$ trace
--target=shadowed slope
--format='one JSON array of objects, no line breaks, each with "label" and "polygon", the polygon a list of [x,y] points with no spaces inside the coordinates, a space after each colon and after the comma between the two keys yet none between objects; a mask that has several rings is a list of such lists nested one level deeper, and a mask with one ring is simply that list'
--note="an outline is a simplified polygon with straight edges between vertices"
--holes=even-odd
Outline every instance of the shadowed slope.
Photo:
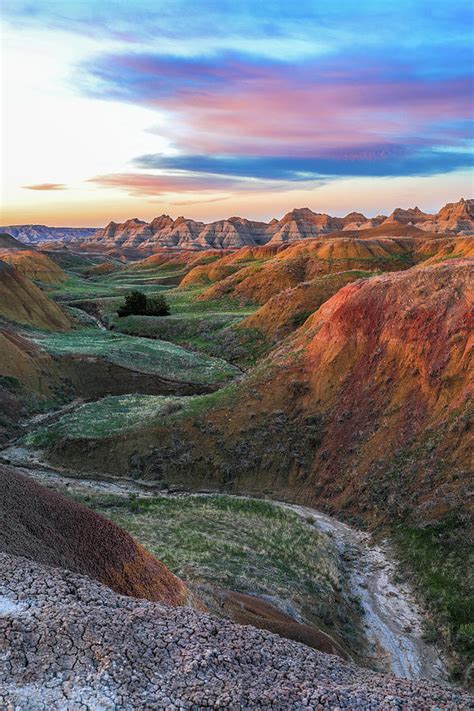
[{"label": "shadowed slope", "polygon": [[21,242],[11,235],[7,233],[0,233],[0,250],[27,250],[28,248]]},{"label": "shadowed slope", "polygon": [[23,556],[41,564],[64,568],[94,578],[120,594],[173,604],[182,604],[186,598],[186,589],[183,583],[125,532],[114,524],[84,507],[44,487],[10,468],[0,466],[0,550],[11,555]]}]

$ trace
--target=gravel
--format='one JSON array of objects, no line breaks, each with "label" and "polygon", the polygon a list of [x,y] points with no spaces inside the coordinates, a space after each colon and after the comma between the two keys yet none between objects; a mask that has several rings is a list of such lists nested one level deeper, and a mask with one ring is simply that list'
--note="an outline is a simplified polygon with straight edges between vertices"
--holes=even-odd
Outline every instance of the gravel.
[{"label": "gravel", "polygon": [[0,615],[0,708],[9,711],[86,711],[180,709],[338,709],[459,709],[473,708],[474,700],[461,691],[427,682],[402,679],[369,671],[265,631],[239,626],[184,607],[175,608],[119,595],[90,579],[59,569],[38,565],[26,559],[2,554],[0,558],[0,593],[3,601]]}]

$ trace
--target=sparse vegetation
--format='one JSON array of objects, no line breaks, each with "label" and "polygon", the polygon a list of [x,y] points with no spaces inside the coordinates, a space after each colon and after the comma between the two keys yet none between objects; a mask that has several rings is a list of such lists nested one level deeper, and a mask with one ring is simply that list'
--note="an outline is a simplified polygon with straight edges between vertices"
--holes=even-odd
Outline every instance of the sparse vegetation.
[{"label": "sparse vegetation", "polygon": [[190,586],[202,590],[211,586],[266,596],[283,609],[291,608],[304,619],[325,629],[351,646],[359,612],[349,597],[338,552],[330,538],[302,520],[295,514],[269,502],[217,496],[155,497],[125,497],[93,494],[80,497],[81,502],[106,516],[129,532]]},{"label": "sparse vegetation", "polygon": [[238,375],[238,371],[224,360],[210,357],[190,351],[165,341],[137,338],[111,332],[88,328],[84,328],[73,332],[48,334],[36,333],[30,337],[49,352],[56,355],[73,355],[77,354],[102,358],[112,363],[146,373],[159,375],[167,379],[193,383],[223,383]]},{"label": "sparse vegetation", "polygon": [[469,531],[465,522],[451,516],[435,524],[419,528],[414,526],[400,525],[395,529],[395,539],[400,558],[412,574],[427,604],[434,614],[433,621],[427,632],[431,641],[439,641],[441,637],[455,655],[455,663],[452,670],[453,679],[457,681],[461,680],[466,670],[474,659],[474,599],[472,593],[474,589],[474,558],[473,547],[469,540]]}]

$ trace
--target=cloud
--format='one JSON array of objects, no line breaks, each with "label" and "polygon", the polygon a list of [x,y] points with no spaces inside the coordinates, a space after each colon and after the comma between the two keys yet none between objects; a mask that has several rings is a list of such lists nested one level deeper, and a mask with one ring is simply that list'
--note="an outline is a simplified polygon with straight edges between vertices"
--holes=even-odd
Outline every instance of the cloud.
[{"label": "cloud", "polygon": [[[163,54],[172,53],[178,56],[213,55],[227,50],[275,58],[284,56],[287,60],[344,53],[349,46],[370,53],[376,49],[406,57],[425,57],[428,64],[437,69],[457,65],[463,60],[469,62],[473,9],[471,0],[400,0],[396,3],[377,0],[339,0],[333,4],[304,0],[292,3],[287,0],[201,0],[198,4],[187,0],[110,0],[101,3],[96,0],[3,0],[2,15],[19,27],[48,28],[122,43],[129,46],[153,45]],[[448,47],[456,52],[450,59],[441,50]]]},{"label": "cloud", "polygon": [[177,156],[145,155],[137,158],[134,162],[138,168],[149,169],[192,171],[202,175],[217,176],[225,176],[229,178],[248,177],[260,180],[299,182],[334,178],[338,176],[355,177],[386,177],[391,176],[432,175],[470,167],[473,159],[471,153],[419,148],[408,146],[370,146],[360,149],[328,152],[309,157],[279,156],[229,156],[181,155]]},{"label": "cloud", "polygon": [[172,174],[159,175],[146,173],[120,173],[95,176],[88,181],[107,188],[115,188],[127,191],[132,196],[159,196],[177,193],[226,193],[238,190],[251,190],[255,188],[269,187],[269,182],[244,180],[238,177],[231,177],[215,175],[197,174],[183,171]]},{"label": "cloud", "polygon": [[66,190],[68,185],[56,183],[41,183],[43,184],[38,184],[26,186],[23,186],[24,189],[40,191],[49,191]]},{"label": "cloud", "polygon": [[[297,165],[302,158],[317,158],[323,162],[322,170],[311,168],[312,172],[361,175],[431,173],[442,164],[455,165],[462,159],[435,155],[438,146],[460,152],[472,136],[472,82],[467,76],[428,78],[418,76],[417,67],[381,58],[375,63],[356,56],[293,63],[229,54],[211,58],[165,57],[154,54],[133,54],[102,56],[87,66],[88,76],[93,77],[89,90],[96,96],[141,104],[157,110],[166,117],[153,131],[168,139],[183,156],[218,156],[222,165],[228,156],[248,156],[249,166],[256,156],[286,159],[290,155]],[[351,172],[343,172],[340,154],[350,154]],[[365,164],[375,160],[375,172],[368,174]],[[385,168],[381,169],[380,152],[386,155]],[[393,157],[394,173],[387,171]],[[327,159],[335,160],[332,172]],[[400,163],[400,147],[406,158]]]}]

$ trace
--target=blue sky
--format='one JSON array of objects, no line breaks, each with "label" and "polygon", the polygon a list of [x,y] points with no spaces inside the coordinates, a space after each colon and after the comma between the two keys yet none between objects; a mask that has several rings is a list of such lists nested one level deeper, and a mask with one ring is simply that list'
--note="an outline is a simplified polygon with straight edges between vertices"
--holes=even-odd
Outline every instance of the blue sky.
[{"label": "blue sky", "polygon": [[[101,224],[108,219],[134,215],[148,218],[161,211],[176,212],[175,206],[185,204],[189,215],[209,219],[237,212],[265,219],[299,204],[340,214],[349,209],[362,209],[371,214],[416,202],[428,210],[472,192],[473,6],[464,0],[377,2],[372,0],[321,2],[218,2],[86,0],[7,0],[3,6],[4,71],[7,77],[7,114],[2,135],[8,146],[3,190],[7,217],[38,217],[37,221]],[[31,106],[39,109],[32,129]]]}]

